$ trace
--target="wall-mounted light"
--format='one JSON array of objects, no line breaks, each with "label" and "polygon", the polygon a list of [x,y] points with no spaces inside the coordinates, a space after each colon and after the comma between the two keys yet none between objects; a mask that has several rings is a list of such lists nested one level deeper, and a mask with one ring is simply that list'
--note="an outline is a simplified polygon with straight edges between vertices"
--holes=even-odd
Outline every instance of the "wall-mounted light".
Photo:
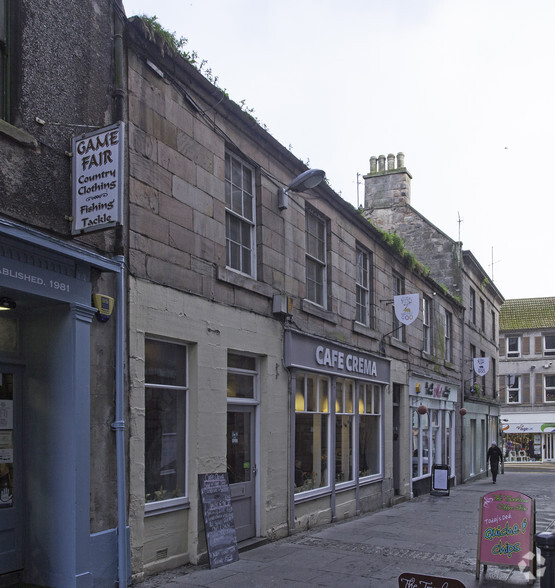
[{"label": "wall-mounted light", "polygon": [[12,299],[7,297],[3,297],[1,298],[0,299],[0,311],[9,310],[14,310],[16,307],[16,302]]},{"label": "wall-mounted light", "polygon": [[308,189],[313,188],[320,184],[325,176],[325,171],[318,169],[309,169],[299,175],[285,188],[279,188],[278,193],[278,208],[281,210],[288,208],[288,191],[298,192],[302,192]]}]

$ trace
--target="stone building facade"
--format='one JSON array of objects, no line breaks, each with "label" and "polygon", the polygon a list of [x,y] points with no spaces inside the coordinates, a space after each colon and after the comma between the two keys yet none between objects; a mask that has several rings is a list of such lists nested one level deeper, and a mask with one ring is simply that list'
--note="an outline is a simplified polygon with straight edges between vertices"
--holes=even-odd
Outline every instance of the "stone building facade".
[{"label": "stone building facade", "polygon": [[555,297],[506,300],[501,308],[500,321],[500,360],[499,383],[501,406],[501,421],[506,461],[521,462],[538,461],[555,462],[555,368],[552,363],[555,352]]},{"label": "stone building facade", "polygon": [[[323,183],[301,192],[285,188],[307,168],[182,57],[169,49],[141,19],[131,18],[128,28],[129,246],[130,472],[129,517],[133,578],[185,563],[205,561],[206,551],[197,481],[200,473],[228,472],[238,541],[270,539],[379,508],[430,490],[433,464],[448,464],[451,481],[462,481],[460,433],[462,306],[420,267],[388,243],[383,234]],[[424,322],[418,307],[412,325],[399,324],[393,309],[394,296],[415,293],[426,302],[429,314]]]},{"label": "stone building facade", "polygon": [[[363,215],[378,227],[393,232],[400,237],[408,250],[430,269],[430,275],[440,284],[442,289],[457,298],[461,304],[461,313],[459,319],[463,323],[460,386],[464,393],[464,417],[463,476],[464,480],[483,474],[486,470],[486,453],[491,441],[497,440],[499,433],[499,391],[497,385],[499,365],[499,314],[503,297],[471,252],[462,248],[462,243],[454,240],[434,225],[411,205],[411,175],[406,168],[404,154],[370,157],[370,171],[365,177],[365,201]],[[474,359],[489,359],[489,369],[485,375],[476,375]]]},{"label": "stone building facade", "polygon": [[[0,573],[2,585],[89,586],[112,586],[118,579],[118,551],[126,554],[126,516],[125,495],[125,461],[116,457],[125,445],[124,430],[111,427],[123,416],[123,340],[117,334],[125,314],[118,288],[123,285],[123,265],[115,227],[96,233],[72,235],[71,138],[122,119],[122,100],[114,96],[114,66],[118,63],[115,39],[118,21],[123,28],[117,5],[108,0],[73,3],[57,0],[47,3],[0,0],[1,97],[0,115],[0,299],[5,311],[0,313],[0,382],[2,409],[0,470],[2,474]],[[114,315],[108,322],[99,322],[91,294],[102,294],[117,300]],[[127,578],[125,556],[121,571],[123,583]]]}]

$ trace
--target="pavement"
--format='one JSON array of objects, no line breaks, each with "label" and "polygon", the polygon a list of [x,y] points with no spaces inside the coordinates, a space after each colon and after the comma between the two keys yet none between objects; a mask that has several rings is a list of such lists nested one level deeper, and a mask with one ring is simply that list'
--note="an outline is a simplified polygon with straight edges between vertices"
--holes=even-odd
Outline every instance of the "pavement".
[{"label": "pavement", "polygon": [[425,495],[376,512],[319,527],[240,553],[239,561],[214,569],[191,565],[149,577],[139,584],[140,588],[177,587],[201,588],[262,587],[274,586],[299,588],[319,586],[380,587],[399,587],[399,574],[408,573],[457,579],[467,588],[482,587],[540,586],[540,580],[515,567],[511,567],[481,566],[480,580],[476,580],[476,563],[480,500],[483,495],[494,490],[512,490],[526,494],[536,500],[536,531],[555,531],[555,464],[519,464],[506,464],[504,475],[499,475],[494,486],[491,477],[478,479],[452,488],[448,496]]}]

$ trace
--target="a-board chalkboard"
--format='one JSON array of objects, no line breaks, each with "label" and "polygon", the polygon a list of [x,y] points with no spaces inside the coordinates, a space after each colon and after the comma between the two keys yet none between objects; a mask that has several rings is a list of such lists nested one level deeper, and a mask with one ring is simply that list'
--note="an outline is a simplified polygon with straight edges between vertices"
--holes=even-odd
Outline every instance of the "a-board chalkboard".
[{"label": "a-board chalkboard", "polygon": [[519,492],[508,490],[499,490],[484,495],[480,500],[480,518],[478,532],[478,539],[476,569],[476,579],[480,578],[480,565],[484,563],[484,573],[487,569],[487,564],[506,566],[515,566],[522,570],[529,567],[531,574],[535,576],[536,570],[535,546],[534,542],[535,526],[535,502],[533,498]]},{"label": "a-board chalkboard", "polygon": [[227,473],[212,473],[210,474],[199,474],[199,484],[210,568],[216,568],[233,562],[239,559],[229,483]]}]

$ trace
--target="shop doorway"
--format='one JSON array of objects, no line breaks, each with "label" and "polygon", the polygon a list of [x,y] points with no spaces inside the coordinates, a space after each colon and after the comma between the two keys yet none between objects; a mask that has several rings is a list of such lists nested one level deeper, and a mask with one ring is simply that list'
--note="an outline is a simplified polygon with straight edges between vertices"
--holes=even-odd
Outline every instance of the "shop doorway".
[{"label": "shop doorway", "polygon": [[242,541],[256,536],[256,478],[257,470],[255,462],[255,406],[228,405],[227,418],[227,470],[229,478],[232,504],[237,540]]},{"label": "shop doorway", "polygon": [[22,481],[23,483],[22,468],[22,437],[20,411],[21,395],[21,370],[0,363],[0,574],[5,574],[21,570],[23,566],[23,515],[24,511]]}]

